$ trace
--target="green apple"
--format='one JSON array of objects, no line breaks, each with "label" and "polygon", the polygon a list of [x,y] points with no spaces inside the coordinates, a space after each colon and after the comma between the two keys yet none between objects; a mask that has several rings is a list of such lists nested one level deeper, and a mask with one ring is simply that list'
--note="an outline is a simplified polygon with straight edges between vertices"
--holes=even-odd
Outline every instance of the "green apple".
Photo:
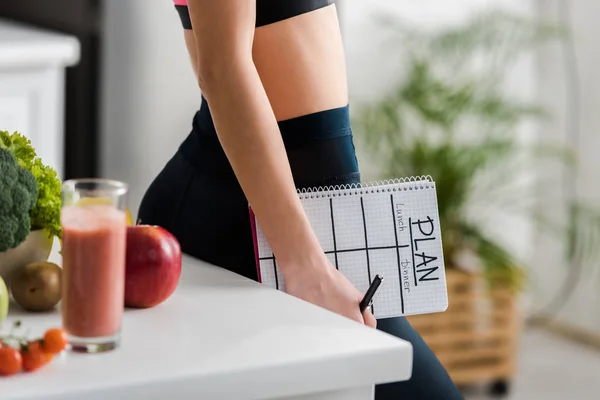
[{"label": "green apple", "polygon": [[8,292],[7,287],[1,276],[0,279],[0,326],[1,326],[8,313],[9,303],[9,296]]}]

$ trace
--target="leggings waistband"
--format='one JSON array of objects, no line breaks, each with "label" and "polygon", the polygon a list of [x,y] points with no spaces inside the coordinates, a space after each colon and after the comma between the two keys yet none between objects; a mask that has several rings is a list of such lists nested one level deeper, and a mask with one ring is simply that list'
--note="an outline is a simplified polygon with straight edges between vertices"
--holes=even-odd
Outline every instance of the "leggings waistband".
[{"label": "leggings waistband", "polygon": [[[278,122],[278,124],[286,149],[293,149],[314,141],[331,139],[352,134],[349,112],[349,105],[341,107],[317,112],[294,118]],[[207,103],[204,98],[201,107],[194,117],[193,129],[200,135],[205,136],[205,135],[216,136],[216,132],[211,113]]]},{"label": "leggings waistband", "polygon": [[[312,184],[318,182],[346,179],[350,174],[354,179],[358,172],[358,165],[355,154],[349,115],[349,107],[346,106],[314,113],[278,122],[278,124],[296,182],[299,186]],[[196,113],[192,131],[180,147],[180,151],[188,161],[192,165],[202,172],[223,178],[236,179],[226,156],[221,147],[212,120],[208,107],[204,101],[201,109]]]}]

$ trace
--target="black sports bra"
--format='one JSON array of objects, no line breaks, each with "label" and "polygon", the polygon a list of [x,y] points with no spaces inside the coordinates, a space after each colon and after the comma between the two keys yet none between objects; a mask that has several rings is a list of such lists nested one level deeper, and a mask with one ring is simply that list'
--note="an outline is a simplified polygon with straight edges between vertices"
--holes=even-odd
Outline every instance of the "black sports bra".
[{"label": "black sports bra", "polygon": [[[267,25],[319,9],[327,6],[333,4],[336,0],[256,0],[256,27]],[[177,11],[179,15],[184,29],[192,29],[192,25],[188,9],[186,0],[173,0]]]}]

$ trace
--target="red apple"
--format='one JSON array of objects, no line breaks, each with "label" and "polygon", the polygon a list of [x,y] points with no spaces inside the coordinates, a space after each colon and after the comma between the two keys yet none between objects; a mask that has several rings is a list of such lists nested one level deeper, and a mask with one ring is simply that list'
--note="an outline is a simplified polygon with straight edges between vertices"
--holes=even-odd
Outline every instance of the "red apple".
[{"label": "red apple", "polygon": [[164,228],[157,226],[139,224],[134,226],[129,226],[127,234],[126,269],[125,298],[125,306],[133,308],[148,308],[153,307],[163,302],[173,293],[177,286],[181,275],[181,269],[182,257],[180,245],[176,238]]}]

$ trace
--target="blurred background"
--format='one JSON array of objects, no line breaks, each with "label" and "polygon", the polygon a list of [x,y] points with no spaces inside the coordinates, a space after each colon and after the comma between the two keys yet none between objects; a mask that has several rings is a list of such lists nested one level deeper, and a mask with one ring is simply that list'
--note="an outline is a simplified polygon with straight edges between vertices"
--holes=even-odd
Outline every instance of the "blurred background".
[{"label": "blurred background", "polygon": [[[470,400],[502,396],[508,399],[596,399],[600,390],[600,265],[598,257],[600,235],[600,158],[596,155],[600,145],[600,79],[596,79],[600,54],[595,53],[600,3],[590,0],[422,0],[416,3],[394,0],[337,0],[347,59],[353,126],[365,181],[399,176],[432,175],[437,184],[451,307],[446,313],[410,318]],[[18,131],[29,137],[43,159],[57,170],[62,178],[101,176],[128,181],[131,186],[130,209],[135,216],[143,192],[191,129],[192,118],[201,100],[184,45],[180,22],[170,0],[26,0],[0,2],[0,130]]]}]

